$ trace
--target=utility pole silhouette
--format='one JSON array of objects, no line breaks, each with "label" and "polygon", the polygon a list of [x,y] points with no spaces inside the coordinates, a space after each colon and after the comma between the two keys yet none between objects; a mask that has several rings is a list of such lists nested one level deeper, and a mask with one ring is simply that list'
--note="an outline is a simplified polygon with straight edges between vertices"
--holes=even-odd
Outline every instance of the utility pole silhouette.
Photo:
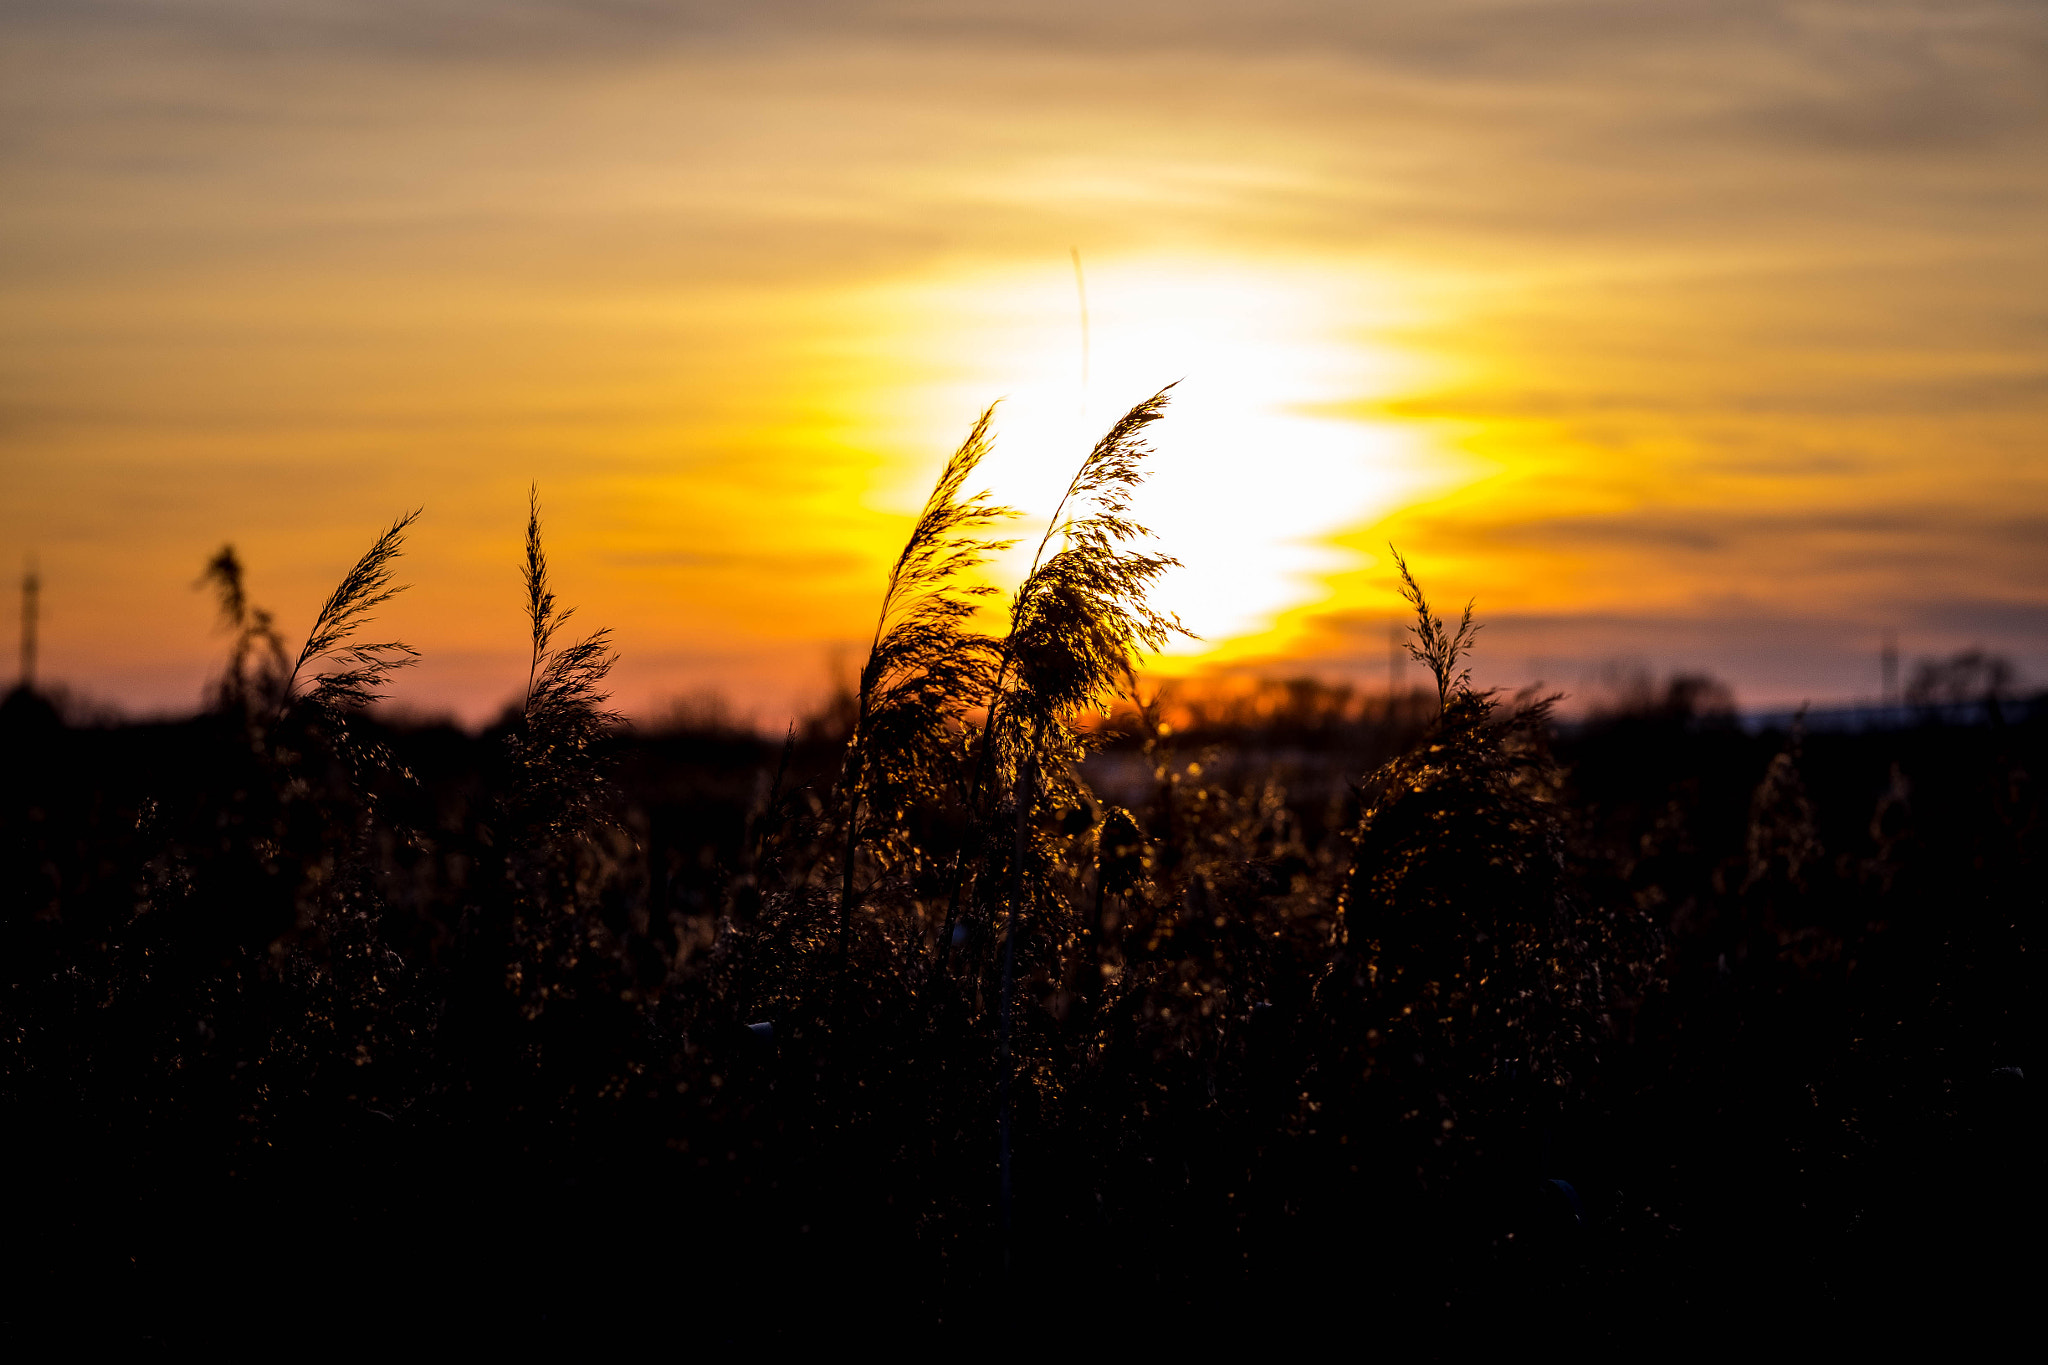
[{"label": "utility pole silhouette", "polygon": [[40,581],[35,560],[31,557],[27,562],[22,584],[22,603],[19,687],[25,691],[33,691],[37,664]]}]

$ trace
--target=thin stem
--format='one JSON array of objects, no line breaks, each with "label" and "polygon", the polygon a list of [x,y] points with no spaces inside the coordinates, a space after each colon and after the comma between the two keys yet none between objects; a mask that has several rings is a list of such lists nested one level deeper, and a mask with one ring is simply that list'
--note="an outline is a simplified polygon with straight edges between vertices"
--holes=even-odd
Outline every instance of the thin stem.
[{"label": "thin stem", "polygon": [[842,884],[839,911],[839,963],[843,973],[849,953],[850,931],[864,769],[863,735],[867,724],[871,691],[865,685],[861,694],[852,747],[848,758],[849,768],[847,825],[842,873]]},{"label": "thin stem", "polygon": [[1005,1275],[1011,1269],[1012,1189],[1012,1131],[1013,1011],[1016,947],[1028,879],[1025,872],[1029,812],[1035,796],[1036,764],[1028,755],[1019,776],[1015,838],[1005,936],[1000,1000],[999,1135],[999,1205]]},{"label": "thin stem", "polygon": [[[1006,633],[985,719],[967,806],[970,831],[979,823],[980,803],[993,751],[993,733],[1004,699],[1003,685],[1013,662],[1018,614],[1013,608],[1009,629]],[[1042,566],[1046,549],[1053,535],[1066,524],[1061,517],[1101,447],[1100,442],[1085,455],[1049,519],[1018,595],[1021,602]],[[940,949],[940,967],[943,972],[950,964],[953,929],[957,922],[965,880],[961,867],[963,850],[955,851],[949,878],[952,884]]]}]

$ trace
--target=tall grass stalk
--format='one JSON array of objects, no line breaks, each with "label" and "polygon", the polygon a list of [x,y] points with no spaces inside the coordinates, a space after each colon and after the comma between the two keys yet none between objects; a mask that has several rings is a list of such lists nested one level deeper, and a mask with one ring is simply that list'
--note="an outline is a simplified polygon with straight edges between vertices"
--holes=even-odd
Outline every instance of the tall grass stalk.
[{"label": "tall grass stalk", "polygon": [[[1131,499],[1144,478],[1145,430],[1164,413],[1171,385],[1127,411],[1084,458],[1050,518],[1028,574],[1016,591],[985,718],[970,812],[976,808],[992,757],[999,752],[1011,778],[1016,824],[1002,942],[1000,998],[999,1198],[1006,1273],[1010,1261],[1014,1035],[1017,948],[1030,892],[1031,827],[1045,767],[1053,765],[1071,787],[1069,762],[1082,748],[1071,721],[1084,708],[1105,706],[1133,671],[1138,648],[1160,649],[1172,633],[1188,633],[1178,620],[1151,607],[1147,593],[1160,575],[1178,563],[1170,557],[1130,552],[1124,546],[1151,533],[1130,517]],[[955,876],[946,945],[959,901],[962,879]],[[1066,542],[1057,552],[1046,555],[1056,533]]]},{"label": "tall grass stalk", "polygon": [[1015,835],[1003,947],[999,1021],[1000,1049],[998,1075],[999,1220],[1005,1275],[1011,1270],[1011,1241],[1013,1210],[1012,1147],[1013,1113],[1013,1023],[1017,921],[1029,886],[1026,858],[1029,841],[1029,817],[1035,791],[1035,763],[1027,756],[1018,777]]},{"label": "tall grass stalk", "polygon": [[864,807],[887,806],[886,814],[900,817],[902,801],[936,795],[948,738],[966,711],[990,691],[993,640],[968,628],[981,600],[997,590],[968,580],[970,574],[1014,541],[989,538],[984,531],[1016,513],[991,503],[986,490],[963,496],[966,482],[991,449],[993,405],[978,417],[965,441],[948,460],[889,575],[859,685],[856,713],[842,782],[845,823],[838,918],[840,960],[845,961],[851,928],[858,857],[864,838]]},{"label": "tall grass stalk", "polygon": [[213,586],[218,596],[221,623],[232,635],[228,664],[214,694],[218,710],[240,714],[253,726],[258,715],[273,713],[281,703],[287,668],[284,642],[275,628],[272,613],[251,603],[245,588],[245,570],[232,544],[225,545],[209,562],[196,587]]},{"label": "tall grass stalk", "polygon": [[[1139,648],[1158,650],[1172,634],[1191,635],[1177,618],[1152,608],[1146,596],[1158,577],[1179,563],[1169,556],[1134,553],[1122,547],[1151,533],[1130,517],[1131,499],[1144,478],[1143,462],[1152,452],[1143,432],[1164,414],[1173,385],[1167,386],[1123,415],[1083,459],[1049,519],[1027,575],[1016,590],[989,697],[968,802],[970,818],[975,818],[999,754],[1013,781],[1025,757],[1060,770],[1080,749],[1070,721],[1083,710],[1109,702],[1132,671]],[[945,961],[970,870],[956,862],[941,956]],[[1066,542],[1056,553],[1046,554],[1057,534]]]},{"label": "tall grass stalk", "polygon": [[1408,629],[1413,639],[1405,645],[1409,655],[1429,668],[1438,686],[1440,716],[1445,713],[1454,694],[1470,690],[1470,668],[1459,666],[1470,654],[1478,628],[1473,619],[1475,599],[1468,600],[1456,631],[1448,630],[1442,618],[1435,616],[1404,558],[1390,543],[1389,548],[1401,577],[1400,594],[1414,611],[1417,619]]},{"label": "tall grass stalk", "polygon": [[601,628],[572,643],[557,647],[555,638],[574,614],[574,608],[559,609],[553,594],[543,542],[536,485],[529,491],[529,516],[522,570],[530,634],[529,675],[515,748],[525,813],[555,833],[571,828],[593,813],[602,781],[595,750],[604,737],[623,723],[625,717],[607,707],[609,695],[602,686],[616,662],[609,628]]},{"label": "tall grass stalk", "polygon": [[[393,566],[402,553],[405,532],[421,513],[417,509],[397,517],[349,571],[323,604],[299,654],[285,678],[279,702],[278,719],[298,701],[331,715],[364,709],[384,696],[381,689],[393,671],[416,663],[419,653],[403,642],[352,643],[355,633],[370,621],[375,610],[406,589],[391,584]],[[298,692],[299,679],[310,664],[323,660],[335,665],[315,674],[311,688],[301,698]]]}]

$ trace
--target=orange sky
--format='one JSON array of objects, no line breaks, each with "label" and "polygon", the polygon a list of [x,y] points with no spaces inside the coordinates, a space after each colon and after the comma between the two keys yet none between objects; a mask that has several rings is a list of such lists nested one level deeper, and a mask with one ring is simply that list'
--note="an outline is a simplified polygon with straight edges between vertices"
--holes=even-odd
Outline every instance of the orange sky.
[{"label": "orange sky", "polygon": [[[561,595],[619,634],[619,702],[643,717],[707,688],[774,725],[864,639],[883,568],[943,457],[986,401],[1006,398],[990,479],[1001,499],[1039,507],[1097,426],[1168,379],[1183,381],[1142,514],[1186,565],[1164,596],[1204,637],[1165,666],[1383,676],[1391,536],[1445,601],[1480,598],[1483,680],[1589,689],[1617,666],[1711,668],[1754,704],[1870,694],[1884,630],[1912,655],[1985,643],[2048,676],[2048,12],[2027,0],[1938,4],[1404,0],[1379,5],[707,4],[299,0],[30,2],[0,15],[0,563],[41,561],[45,676],[134,711],[189,706],[223,649],[194,581],[211,550],[232,540],[289,633],[394,511],[424,505],[390,626],[427,654],[394,699],[417,710],[486,716],[524,679],[515,569],[527,482],[540,481]],[[1086,390],[1070,245],[1083,253],[1092,321]]]}]

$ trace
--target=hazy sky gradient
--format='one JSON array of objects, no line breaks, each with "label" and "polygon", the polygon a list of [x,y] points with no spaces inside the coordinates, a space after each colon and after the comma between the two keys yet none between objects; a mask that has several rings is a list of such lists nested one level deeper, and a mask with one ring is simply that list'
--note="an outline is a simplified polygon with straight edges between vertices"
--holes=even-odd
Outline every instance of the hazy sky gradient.
[{"label": "hazy sky gradient", "polygon": [[[620,635],[620,701],[640,715],[708,686],[769,717],[801,702],[865,636],[882,570],[934,471],[982,404],[1006,395],[995,491],[1040,506],[1088,430],[1166,380],[1183,379],[1147,518],[1188,566],[1168,598],[1206,637],[1171,665],[1383,674],[1391,537],[1446,601],[1479,596],[1487,680],[1580,686],[1616,660],[1718,671],[1756,704],[1871,693],[1885,629],[1912,655],[1986,643],[2048,678],[2048,4],[1852,3],[935,4],[127,3],[15,4],[0,15],[0,562],[37,554],[46,584],[45,674],[138,710],[190,704],[222,649],[194,580],[210,551],[231,539],[289,633],[394,511],[425,505],[391,626],[428,654],[397,699],[483,716],[523,681],[515,569],[527,482],[540,481],[561,595]],[[1084,395],[1071,245],[1087,266],[1094,359]]]}]

